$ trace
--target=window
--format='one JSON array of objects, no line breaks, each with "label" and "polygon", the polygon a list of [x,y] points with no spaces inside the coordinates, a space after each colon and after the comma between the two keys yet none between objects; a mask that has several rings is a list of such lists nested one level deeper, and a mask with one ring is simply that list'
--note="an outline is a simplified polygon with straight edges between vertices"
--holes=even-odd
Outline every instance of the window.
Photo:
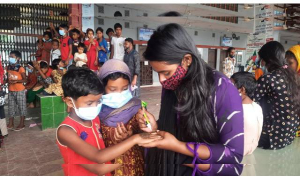
[{"label": "window", "polygon": [[104,6],[98,6],[98,13],[104,13]]},{"label": "window", "polygon": [[104,19],[100,18],[102,19],[98,19],[98,24],[100,25],[104,25]]},{"label": "window", "polygon": [[130,15],[130,11],[129,10],[125,10],[125,17],[129,17]]}]

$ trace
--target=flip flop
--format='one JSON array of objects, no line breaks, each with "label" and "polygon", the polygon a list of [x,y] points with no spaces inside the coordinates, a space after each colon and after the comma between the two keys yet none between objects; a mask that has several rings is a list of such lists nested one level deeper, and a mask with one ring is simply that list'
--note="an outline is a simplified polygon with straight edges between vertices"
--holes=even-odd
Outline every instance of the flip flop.
[{"label": "flip flop", "polygon": [[20,131],[26,128],[25,127],[24,125],[22,128],[17,128],[13,130],[15,131]]},{"label": "flip flop", "polygon": [[8,130],[13,130],[15,128],[13,127],[7,127]]}]

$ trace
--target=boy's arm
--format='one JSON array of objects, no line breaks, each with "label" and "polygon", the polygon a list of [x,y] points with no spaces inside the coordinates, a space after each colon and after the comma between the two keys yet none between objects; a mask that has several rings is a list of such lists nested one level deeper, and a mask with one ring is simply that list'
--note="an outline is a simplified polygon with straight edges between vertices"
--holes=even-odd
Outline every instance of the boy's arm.
[{"label": "boy's arm", "polygon": [[111,51],[110,55],[110,59],[112,59],[114,55],[114,45],[111,45],[111,50],[109,51]]},{"label": "boy's arm", "polygon": [[121,164],[80,164],[80,166],[81,166],[87,170],[91,172],[100,176],[104,175],[110,172],[111,172],[117,168],[121,166]]},{"label": "boy's arm", "polygon": [[69,127],[65,126],[61,126],[57,131],[57,134],[58,140],[61,144],[66,146],[71,149],[76,153],[94,162],[101,164],[105,163],[112,160],[121,155],[127,151],[135,145],[141,143],[151,142],[156,140],[161,139],[161,137],[157,135],[153,134],[138,134],[134,135],[122,142],[116,145],[106,148],[99,150],[93,146],[87,143],[79,137],[75,131]]}]

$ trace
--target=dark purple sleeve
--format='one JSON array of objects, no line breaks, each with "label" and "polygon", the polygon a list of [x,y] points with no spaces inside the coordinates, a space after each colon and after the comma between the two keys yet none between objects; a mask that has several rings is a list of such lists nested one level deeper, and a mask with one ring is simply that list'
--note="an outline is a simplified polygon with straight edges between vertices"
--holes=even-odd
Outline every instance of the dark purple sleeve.
[{"label": "dark purple sleeve", "polygon": [[210,150],[211,156],[206,160],[202,160],[198,157],[196,162],[199,164],[211,164],[210,170],[203,172],[198,169],[197,171],[197,175],[240,175],[244,165],[240,164],[243,158],[244,144],[244,126],[243,115],[242,100],[235,86],[231,83],[229,79],[224,77],[220,77],[217,81],[217,85],[213,103],[214,109],[214,120],[216,121],[217,129],[219,136],[219,143],[215,144],[207,144],[203,143],[202,145],[206,145]]}]

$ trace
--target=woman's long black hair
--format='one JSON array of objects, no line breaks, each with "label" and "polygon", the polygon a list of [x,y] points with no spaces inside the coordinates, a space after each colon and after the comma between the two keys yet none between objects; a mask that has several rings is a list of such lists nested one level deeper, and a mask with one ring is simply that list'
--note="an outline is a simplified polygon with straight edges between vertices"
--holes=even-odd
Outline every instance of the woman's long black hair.
[{"label": "woman's long black hair", "polygon": [[298,115],[300,114],[300,95],[299,91],[300,87],[300,82],[299,77],[296,72],[295,72],[290,68],[283,68],[283,66],[287,64],[285,57],[285,52],[284,48],[279,42],[275,41],[271,41],[266,44],[260,49],[259,54],[258,52],[260,58],[266,63],[266,66],[269,72],[276,71],[274,70],[279,70],[281,71],[283,76],[282,77],[286,83],[287,85],[288,94],[289,94]]},{"label": "woman's long black hair", "polygon": [[[218,141],[218,135],[214,118],[213,117],[213,113],[212,96],[215,90],[213,71],[201,57],[192,39],[184,28],[178,24],[170,23],[172,24],[161,25],[153,34],[148,42],[147,48],[143,55],[146,60],[153,61],[164,61],[170,64],[181,64],[182,59],[186,54],[190,54],[192,57],[192,62],[189,67],[188,71],[181,84],[175,91],[179,106],[176,108],[180,116],[180,127],[182,134],[182,140],[196,142],[200,142],[213,143]],[[174,108],[172,107],[163,107],[163,104],[161,108],[161,113],[164,108]],[[166,106],[170,106],[167,103]]]}]

